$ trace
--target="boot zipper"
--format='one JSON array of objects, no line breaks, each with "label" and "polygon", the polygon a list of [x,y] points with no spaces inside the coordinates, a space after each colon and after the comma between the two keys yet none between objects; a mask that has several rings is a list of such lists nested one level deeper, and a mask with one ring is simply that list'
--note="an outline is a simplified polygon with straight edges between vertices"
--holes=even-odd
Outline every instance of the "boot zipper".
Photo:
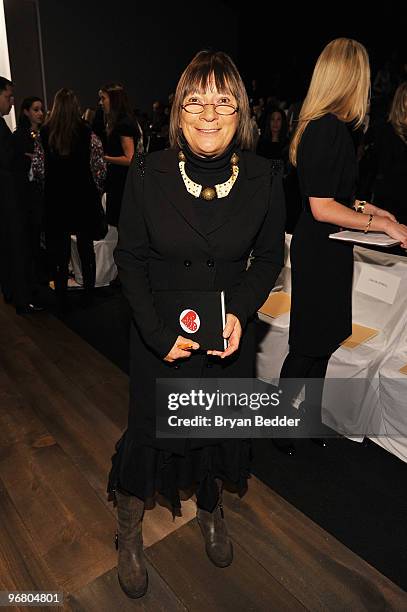
[{"label": "boot zipper", "polygon": [[223,506],[222,502],[219,502],[218,506],[220,510],[220,513],[223,520],[224,518],[224,513]]}]

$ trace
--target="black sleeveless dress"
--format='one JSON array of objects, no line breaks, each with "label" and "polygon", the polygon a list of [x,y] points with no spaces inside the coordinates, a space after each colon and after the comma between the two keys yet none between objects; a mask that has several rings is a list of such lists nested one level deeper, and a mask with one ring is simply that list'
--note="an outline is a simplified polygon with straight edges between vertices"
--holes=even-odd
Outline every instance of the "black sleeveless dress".
[{"label": "black sleeveless dress", "polygon": [[[116,227],[118,226],[124,189],[128,171],[128,166],[125,166],[109,163],[107,169],[106,186],[106,212],[107,222],[111,225]],[[113,130],[106,138],[105,154],[109,156],[118,157],[124,155],[121,143],[121,137],[132,137],[136,146],[138,132],[137,127],[132,118],[124,115],[118,119],[116,126]]]},{"label": "black sleeveless dress", "polygon": [[291,350],[304,355],[319,357],[333,353],[342,341],[351,334],[352,304],[353,248],[352,244],[329,239],[329,234],[339,231],[340,227],[315,220],[309,206],[309,197],[330,197],[347,206],[352,207],[357,176],[357,161],[351,137],[347,125],[332,114],[328,114],[309,123],[304,132],[297,151],[297,167],[302,199],[303,209],[293,235],[290,252],[292,271],[292,297],[289,342]]}]

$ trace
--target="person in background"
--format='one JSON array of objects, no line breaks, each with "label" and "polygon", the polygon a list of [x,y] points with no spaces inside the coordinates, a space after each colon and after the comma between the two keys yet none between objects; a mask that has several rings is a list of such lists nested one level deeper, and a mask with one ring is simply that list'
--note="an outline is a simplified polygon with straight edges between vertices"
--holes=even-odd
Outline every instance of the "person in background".
[{"label": "person in background", "polygon": [[407,225],[407,82],[403,82],[397,89],[394,96],[387,122],[382,127],[378,128],[360,163],[360,180],[358,192],[359,197],[381,203],[402,223]]},{"label": "person in background", "polygon": [[35,144],[37,138],[44,119],[44,109],[42,99],[35,96],[24,98],[21,106],[16,129],[13,134],[15,145],[15,169],[17,177],[23,234],[24,234],[22,252],[25,258],[25,281],[28,286],[26,291],[33,294],[37,293],[41,276],[40,255],[40,240],[43,218],[43,202],[41,190],[37,182],[33,180],[31,167]]},{"label": "person in background", "polygon": [[283,172],[288,160],[288,127],[286,115],[283,109],[275,108],[271,108],[267,116],[265,122],[265,129],[259,140],[257,147],[257,154],[272,160],[278,160],[282,162]]},{"label": "person in background", "polygon": [[56,93],[51,111],[40,131],[40,137],[36,141],[33,160],[33,175],[43,183],[44,192],[46,245],[59,306],[63,311],[67,306],[67,286],[72,234],[76,235],[84,283],[83,303],[87,306],[91,301],[95,284],[96,270],[93,240],[99,238],[100,226],[101,197],[106,171],[101,142],[82,119],[78,99],[73,91],[63,87]]},{"label": "person in background", "polygon": [[98,103],[94,112],[91,125],[92,131],[98,136],[102,143],[104,151],[106,147],[106,139],[105,118],[105,114],[99,98]]},{"label": "person in background", "polygon": [[95,109],[89,107],[87,108],[86,108],[82,115],[82,118],[92,129],[95,121],[95,116],[96,112]]},{"label": "person in background", "polygon": [[103,85],[99,91],[100,103],[103,109],[105,118],[105,140],[104,145],[105,155],[104,159],[107,163],[106,194],[106,215],[109,225],[118,226],[123,195],[128,169],[136,149],[140,134],[137,124],[134,119],[129,103],[126,91],[122,85],[114,83]]},{"label": "person in background", "polygon": [[[230,57],[223,52],[200,51],[180,77],[172,106],[169,133],[172,148],[147,155],[144,164],[136,157],[130,169],[124,197],[115,257],[124,294],[132,309],[129,426],[117,444],[107,489],[118,504],[118,573],[121,587],[129,597],[141,597],[147,591],[147,572],[143,554],[142,521],[145,508],[150,507],[157,493],[161,494],[176,514],[180,512],[180,490],[196,491],[198,520],[209,558],[217,567],[227,567],[233,560],[233,550],[223,517],[222,490],[224,481],[229,482],[241,496],[245,491],[250,470],[250,441],[234,439],[162,439],[156,437],[155,424],[156,378],[190,378],[252,378],[255,373],[255,317],[278,277],[284,259],[284,205],[280,177],[271,177],[270,162],[252,153],[253,137],[247,96],[242,79]],[[214,350],[200,351],[199,344],[179,335],[166,320],[166,311],[158,307],[153,291],[160,290],[225,291],[226,315],[223,337],[228,339],[228,348],[222,352]]]},{"label": "person in background", "polygon": [[158,100],[154,100],[152,107],[152,113],[149,125],[149,138],[148,151],[151,152],[162,150],[168,147],[169,114],[171,109],[170,106],[166,107]]},{"label": "person in background", "polygon": [[[356,129],[363,121],[368,105],[370,82],[369,60],[365,48],[354,39],[338,38],[327,45],[318,58],[290,147],[290,160],[297,168],[302,198],[303,210],[294,231],[290,249],[292,280],[292,294],[289,339],[289,352],[282,367],[280,385],[287,379],[318,379],[321,384],[307,387],[304,407],[320,416],[323,382],[331,355],[352,332],[352,303],[353,248],[351,244],[328,238],[341,228],[383,232],[400,242],[403,248],[407,248],[407,226],[398,223],[392,214],[370,203],[354,200],[357,172],[356,154],[347,125],[351,123]],[[321,287],[321,291],[312,290],[316,281]],[[320,445],[327,445],[323,439],[315,438]],[[288,445],[286,451],[292,451],[292,445]]]},{"label": "person in background", "polygon": [[[20,160],[16,147],[16,141],[4,120],[3,117],[9,114],[13,104],[13,84],[7,79],[0,77],[0,198],[1,232],[0,248],[1,284],[4,298],[7,303],[14,303],[18,315],[30,314],[43,310],[42,306],[33,302],[32,289],[29,272],[30,262],[28,257],[29,237],[26,228],[27,215],[25,209],[24,188],[21,184],[21,177],[18,169]],[[24,185],[28,179],[26,175],[22,180]],[[27,163],[29,168],[30,162],[28,158]]]},{"label": "person in background", "polygon": [[13,106],[14,101],[13,90],[13,83],[7,78],[0,76],[0,209],[1,221],[0,230],[1,234],[0,245],[0,277],[1,287],[4,299],[8,303],[12,301],[13,295],[13,268],[11,263],[13,250],[13,241],[10,241],[10,236],[9,227],[13,212],[16,208],[17,204],[17,199],[14,176],[13,177],[14,149],[14,144],[11,131],[4,119],[10,112]]}]

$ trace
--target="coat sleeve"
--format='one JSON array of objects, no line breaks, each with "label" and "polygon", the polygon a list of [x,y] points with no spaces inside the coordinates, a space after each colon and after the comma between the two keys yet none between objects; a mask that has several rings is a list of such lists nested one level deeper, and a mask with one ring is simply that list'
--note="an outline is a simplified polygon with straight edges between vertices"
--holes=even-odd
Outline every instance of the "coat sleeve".
[{"label": "coat sleeve", "polygon": [[177,335],[164,325],[155,308],[148,274],[150,245],[143,208],[143,179],[136,157],[129,168],[124,194],[119,224],[119,239],[114,254],[114,258],[118,268],[123,292],[130,305],[134,321],[145,343],[162,358],[168,354],[177,339]]},{"label": "coat sleeve", "polygon": [[5,171],[12,171],[14,163],[15,157],[15,141],[4,119],[0,115],[0,170]]},{"label": "coat sleeve", "polygon": [[246,325],[248,319],[253,316],[266,300],[277,279],[284,262],[285,219],[285,201],[281,175],[275,175],[273,179],[270,192],[268,209],[260,230],[257,236],[250,260],[250,264],[239,283],[232,288],[227,301],[227,312],[237,315],[242,327]]}]

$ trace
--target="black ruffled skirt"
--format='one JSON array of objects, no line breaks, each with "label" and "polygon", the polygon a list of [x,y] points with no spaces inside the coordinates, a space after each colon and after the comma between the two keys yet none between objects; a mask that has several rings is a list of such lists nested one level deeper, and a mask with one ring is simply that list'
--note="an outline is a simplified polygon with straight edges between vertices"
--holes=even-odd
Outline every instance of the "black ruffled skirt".
[{"label": "black ruffled skirt", "polygon": [[215,508],[218,498],[218,489],[215,479],[221,479],[227,488],[242,496],[247,491],[247,480],[250,476],[251,446],[250,440],[231,439],[227,440],[220,440],[218,444],[190,449],[188,443],[184,456],[175,453],[141,445],[131,438],[126,431],[117,443],[112,458],[112,468],[109,476],[108,491],[110,500],[114,500],[114,493],[118,489],[135,496],[144,501],[147,508],[152,508],[158,496],[172,511],[173,515],[181,516],[181,499],[186,499],[196,492],[198,507],[211,512]]}]

